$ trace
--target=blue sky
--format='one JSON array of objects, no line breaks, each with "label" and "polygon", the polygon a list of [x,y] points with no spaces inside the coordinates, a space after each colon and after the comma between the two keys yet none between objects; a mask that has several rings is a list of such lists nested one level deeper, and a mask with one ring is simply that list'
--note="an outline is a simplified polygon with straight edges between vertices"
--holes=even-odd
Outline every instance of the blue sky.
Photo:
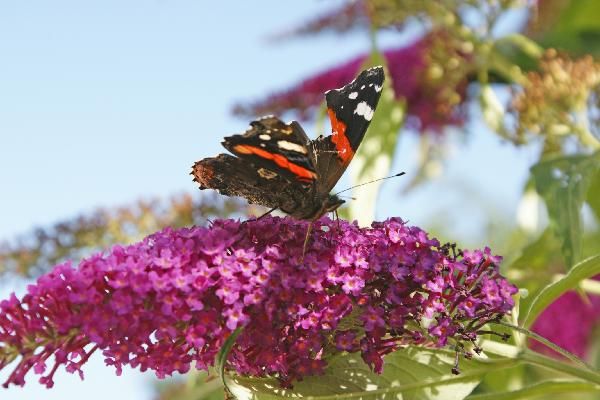
[{"label": "blue sky", "polygon": [[[268,44],[265,36],[293,26],[341,2],[313,0],[293,3],[273,0],[252,2],[237,1],[141,0],[89,2],[60,0],[50,1],[32,0],[0,2],[0,168],[0,181],[4,194],[0,201],[0,240],[97,208],[126,204],[143,197],[168,196],[177,193],[195,193],[197,188],[188,174],[193,161],[222,152],[219,142],[224,135],[245,130],[248,122],[229,115],[233,102],[258,98],[322,69],[334,65],[368,49],[369,41],[365,33]],[[404,177],[386,182],[377,217],[398,215],[416,224],[427,224],[438,215],[448,216],[458,237],[469,237],[476,243],[485,243],[485,238],[477,238],[490,207],[512,217],[530,164],[535,161],[535,149],[518,149],[503,143],[478,122],[470,124],[468,139],[454,133],[445,175],[404,197],[400,193]],[[152,375],[128,371],[119,378],[97,358],[85,369],[87,378],[82,384],[76,377],[59,372],[54,390],[45,391],[31,375],[26,389],[15,388],[0,392],[2,400],[55,399],[105,399],[110,396],[132,400],[150,399]],[[414,171],[417,144],[413,135],[403,135],[393,170]],[[12,289],[22,290],[22,284],[7,282],[0,291],[3,297]],[[399,44],[399,36],[386,35],[384,42]],[[456,191],[457,184],[469,189]]]}]

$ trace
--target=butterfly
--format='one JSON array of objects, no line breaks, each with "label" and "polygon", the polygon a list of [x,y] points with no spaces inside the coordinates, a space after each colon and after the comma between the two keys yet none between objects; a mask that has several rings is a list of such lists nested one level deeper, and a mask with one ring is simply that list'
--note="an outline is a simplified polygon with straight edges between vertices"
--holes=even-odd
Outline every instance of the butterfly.
[{"label": "butterfly", "polygon": [[220,154],[216,157],[206,158],[195,163],[191,173],[201,189],[214,189],[223,195],[243,197],[251,203],[262,205],[274,210],[279,209],[297,219],[314,221],[326,213],[334,211],[345,202],[336,195],[330,193],[348,166],[362,141],[373,116],[383,88],[384,70],[379,66],[362,71],[355,80],[341,88],[325,92],[327,112],[331,122],[332,135],[311,140],[297,121],[286,123],[274,116],[266,116],[251,122],[250,127],[246,132],[224,138],[222,145],[233,154]]}]

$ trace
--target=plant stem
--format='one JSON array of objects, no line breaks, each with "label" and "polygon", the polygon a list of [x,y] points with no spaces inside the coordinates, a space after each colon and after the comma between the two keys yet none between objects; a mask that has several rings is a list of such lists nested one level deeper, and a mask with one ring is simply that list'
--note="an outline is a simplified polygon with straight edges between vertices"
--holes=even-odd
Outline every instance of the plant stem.
[{"label": "plant stem", "polygon": [[600,384],[600,374],[596,371],[583,369],[540,354],[526,349],[519,357],[522,361],[556,371],[562,372],[589,382],[592,382],[596,384]]},{"label": "plant stem", "polygon": [[591,366],[581,359],[573,354],[551,342],[545,338],[527,329],[514,325],[500,321],[492,323],[507,327],[517,331],[543,344],[556,352],[560,354],[574,363],[582,366],[591,371],[595,371],[594,367]]},{"label": "plant stem", "polygon": [[526,329],[503,322],[499,321],[493,323],[513,329],[530,337],[540,342],[577,364],[578,365],[572,365],[562,361],[542,355],[536,352],[526,349],[515,358],[524,362],[567,374],[581,379],[590,382],[600,385],[600,373],[594,368],[581,359],[544,338]]}]

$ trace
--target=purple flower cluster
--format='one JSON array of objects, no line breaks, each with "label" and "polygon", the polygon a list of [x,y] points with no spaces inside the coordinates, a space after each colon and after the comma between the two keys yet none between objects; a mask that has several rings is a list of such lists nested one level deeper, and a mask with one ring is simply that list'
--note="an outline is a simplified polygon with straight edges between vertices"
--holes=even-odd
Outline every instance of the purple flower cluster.
[{"label": "purple flower cluster", "polygon": [[[395,97],[406,101],[408,109],[409,122],[421,129],[439,130],[442,126],[463,124],[464,120],[463,111],[455,104],[449,104],[445,92],[448,88],[441,84],[430,84],[426,75],[428,60],[428,55],[434,47],[444,43],[444,36],[441,32],[424,37],[408,46],[386,51],[384,53]],[[233,112],[238,115],[251,116],[270,114],[279,115],[287,111],[296,111],[302,119],[307,119],[323,100],[323,92],[343,86],[354,79],[369,56],[361,55],[352,60],[311,77],[288,90],[273,94],[267,99],[248,105],[235,105]]]},{"label": "purple flower cluster", "polygon": [[[586,300],[575,291],[569,291],[561,296],[541,313],[534,324],[532,330],[557,345],[582,358],[587,356],[592,342],[594,329],[600,322],[600,296],[590,294]],[[531,348],[555,356],[560,356],[544,345],[536,341],[531,341]],[[599,275],[594,279],[600,279]]]},{"label": "purple flower cluster", "polygon": [[409,343],[440,347],[450,344],[457,349],[464,343],[474,341],[483,325],[509,312],[517,289],[498,273],[499,257],[491,256],[489,250],[462,253],[427,236],[425,231],[394,218],[365,229],[343,221],[319,220],[315,224],[306,255],[302,258],[303,242],[308,223],[287,218],[266,217],[257,221],[216,220],[210,228],[198,227],[160,231],[133,245],[113,248],[108,254],[91,256],[75,268],[68,264],[59,265],[32,285],[21,299],[14,296],[0,303],[0,369],[10,364],[17,364],[5,384],[23,385],[29,369],[42,376],[40,382],[51,388],[55,371],[61,366],[82,376],[81,367],[96,350],[120,373],[124,365],[154,370],[158,377],[189,370],[193,363],[198,370],[213,365],[217,352],[234,329],[245,327],[228,357],[228,368],[242,374],[277,377],[285,387],[304,376],[322,373],[330,356],[343,351],[358,352],[377,373],[383,369],[382,356]]}]

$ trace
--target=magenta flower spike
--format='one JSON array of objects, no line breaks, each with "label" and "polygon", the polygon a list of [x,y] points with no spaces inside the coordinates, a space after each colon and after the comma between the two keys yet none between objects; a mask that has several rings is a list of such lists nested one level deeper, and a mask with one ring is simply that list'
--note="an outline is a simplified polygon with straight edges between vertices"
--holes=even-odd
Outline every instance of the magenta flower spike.
[{"label": "magenta flower spike", "polygon": [[[582,358],[586,358],[590,352],[594,336],[594,330],[600,322],[600,296],[589,294],[585,300],[578,292],[570,291],[562,295],[542,312],[533,325],[532,330],[560,347]],[[531,341],[531,347],[536,350],[557,357],[561,357],[556,352],[536,341]],[[595,276],[596,281],[600,276]]]},{"label": "magenta flower spike", "polygon": [[512,310],[512,295],[518,290],[497,272],[500,258],[491,255],[489,249],[455,254],[453,246],[444,246],[417,227],[410,227],[397,217],[365,228],[324,218],[317,221],[303,262],[302,252],[307,223],[289,218],[266,217],[257,221],[216,220],[210,227],[164,229],[131,246],[116,246],[109,253],[90,256],[74,268],[70,263],[60,264],[30,287],[21,299],[14,295],[0,303],[0,368],[14,367],[5,385],[23,385],[29,371],[42,376],[39,382],[51,388],[55,371],[62,367],[83,377],[82,367],[93,353],[101,353],[107,365],[114,366],[118,375],[124,365],[155,372],[159,379],[175,372],[186,373],[190,368],[205,369],[212,364],[224,341],[238,327],[244,328],[228,357],[228,368],[240,374],[275,377],[286,387],[307,375],[322,374],[331,355],[345,351],[358,352],[377,373],[384,367],[383,356],[410,343],[438,347],[475,341],[482,326]]},{"label": "magenta flower spike", "polygon": [[[466,118],[459,105],[448,105],[445,97],[437,95],[447,88],[443,85],[432,85],[427,82],[427,55],[432,51],[433,43],[443,43],[443,33],[436,33],[416,41],[410,45],[392,49],[382,52],[386,60],[393,91],[396,98],[406,101],[409,125],[425,130],[438,131],[446,125],[461,125]],[[237,104],[232,111],[237,115],[252,116],[271,114],[280,115],[288,111],[295,111],[302,120],[310,117],[323,100],[323,91],[341,87],[353,80],[369,56],[365,54],[310,77],[286,90],[279,91],[265,99],[249,104]]]}]

